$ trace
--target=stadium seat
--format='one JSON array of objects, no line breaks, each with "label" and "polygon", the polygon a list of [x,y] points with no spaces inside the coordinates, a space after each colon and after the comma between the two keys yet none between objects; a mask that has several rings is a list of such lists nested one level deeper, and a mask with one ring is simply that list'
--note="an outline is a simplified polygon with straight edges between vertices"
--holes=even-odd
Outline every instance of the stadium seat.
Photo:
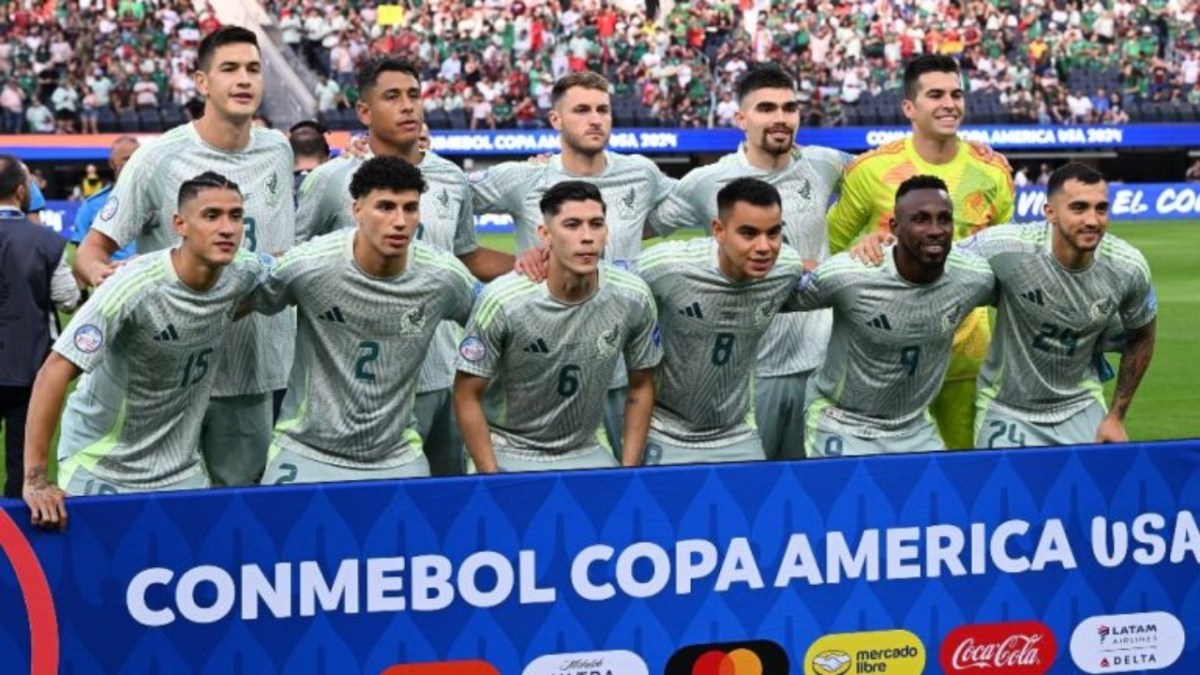
[{"label": "stadium seat", "polygon": [[98,130],[102,133],[118,133],[121,131],[117,117],[111,108],[103,107],[98,110]]},{"label": "stadium seat", "polygon": [[162,120],[157,110],[152,108],[143,108],[138,114],[140,128],[143,132],[158,133],[163,131],[163,125]]},{"label": "stadium seat", "polygon": [[449,128],[450,124],[447,114],[442,108],[436,108],[426,112],[425,119],[430,129],[435,129],[440,130]]},{"label": "stadium seat", "polygon": [[181,109],[175,105],[169,105],[161,109],[162,124],[164,130],[170,130],[185,123],[186,119]]},{"label": "stadium seat", "polygon": [[140,132],[139,123],[139,119],[137,113],[131,110],[124,110],[117,115],[121,132],[130,133]]}]

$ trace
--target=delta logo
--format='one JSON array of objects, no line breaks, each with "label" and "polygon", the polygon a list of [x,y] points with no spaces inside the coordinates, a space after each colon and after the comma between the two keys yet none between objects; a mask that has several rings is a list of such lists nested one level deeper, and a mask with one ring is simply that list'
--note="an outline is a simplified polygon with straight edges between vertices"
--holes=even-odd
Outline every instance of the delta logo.
[{"label": "delta logo", "polygon": [[1165,612],[1144,612],[1128,614],[1096,616],[1086,619],[1076,626],[1071,636],[1070,649],[1072,660],[1080,670],[1091,674],[1162,670],[1173,666],[1182,654],[1186,638],[1185,629],[1177,617]]},{"label": "delta logo", "polygon": [[460,661],[453,661],[400,665],[391,666],[383,671],[381,675],[500,675],[499,671],[489,663],[478,660],[464,660]]},{"label": "delta logo", "polygon": [[924,672],[927,658],[925,646],[915,634],[904,630],[879,631],[836,634],[824,636],[810,646],[804,660],[804,675],[859,675],[881,673],[889,675],[920,675]]},{"label": "delta logo", "polygon": [[677,650],[666,663],[665,675],[788,675],[791,671],[787,653],[779,644],[765,640],[694,645]]},{"label": "delta logo", "polygon": [[943,641],[939,653],[942,670],[947,673],[975,673],[1001,675],[1043,675],[1052,667],[1057,651],[1057,644],[1053,631],[1040,621],[1023,621],[961,626],[951,631]]}]

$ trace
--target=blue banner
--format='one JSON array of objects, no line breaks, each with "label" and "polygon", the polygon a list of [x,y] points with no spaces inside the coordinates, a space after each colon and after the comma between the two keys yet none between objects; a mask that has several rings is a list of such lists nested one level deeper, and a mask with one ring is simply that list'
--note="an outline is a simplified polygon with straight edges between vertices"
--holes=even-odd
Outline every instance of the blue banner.
[{"label": "blue banner", "polygon": [[[1162,184],[1109,184],[1109,218],[1114,221],[1163,220],[1200,220],[1200,183],[1166,183]],[[1043,208],[1046,199],[1044,186],[1029,186],[1017,189],[1014,219],[1018,222],[1028,222],[1044,219]]]},{"label": "blue banner", "polygon": [[1132,445],[874,457],[870,458],[442,479],[70,499],[70,529],[61,535],[32,531],[23,505],[5,501],[0,516],[0,660],[6,673],[358,673],[492,675],[795,673],[824,675],[962,672],[1013,675],[1055,673],[1200,672],[1200,624],[1200,441]]},{"label": "blue banner", "polygon": [[[1070,126],[965,126],[960,133],[966,139],[984,142],[999,150],[1033,150],[1127,149],[1194,146],[1194,139],[1200,136],[1200,124],[1144,124],[1123,126],[1074,125]],[[743,132],[733,128],[713,129],[615,128],[608,146],[613,150],[645,154],[724,153],[734,150],[745,136]],[[447,156],[524,156],[555,151],[559,148],[558,133],[552,130],[453,131],[436,129],[432,136],[433,150]],[[26,161],[94,161],[107,159],[115,134],[65,136],[39,135],[0,136],[0,152],[14,154]],[[798,138],[802,144],[826,146],[852,152],[863,151],[903,137],[910,131],[907,127],[858,127],[806,128],[799,130]],[[344,147],[350,136],[345,131],[330,134],[331,144],[335,149]],[[138,134],[144,142],[156,134]]]}]

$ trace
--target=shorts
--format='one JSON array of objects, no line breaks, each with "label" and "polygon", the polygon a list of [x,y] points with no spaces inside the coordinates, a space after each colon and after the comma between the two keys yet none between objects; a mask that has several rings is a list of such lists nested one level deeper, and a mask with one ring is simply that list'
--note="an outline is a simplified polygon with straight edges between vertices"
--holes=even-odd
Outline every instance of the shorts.
[{"label": "shorts", "polygon": [[809,457],[833,457],[925,452],[946,450],[945,445],[928,413],[898,432],[886,436],[870,437],[853,434],[846,426],[833,421],[822,412],[828,407],[811,406],[809,411],[806,435],[806,452]]},{"label": "shorts", "polygon": [[[524,452],[508,452],[493,445],[495,459],[501,473],[512,473],[586,469],[619,468],[620,464],[613,456],[611,451],[601,445],[592,446],[559,454]],[[467,463],[468,474],[478,473],[472,460]]]},{"label": "shorts", "polygon": [[977,415],[975,442],[976,448],[989,449],[1088,444],[1094,443],[1097,431],[1107,413],[1104,405],[1098,400],[1067,419],[1056,423],[1041,423],[1028,421],[1010,411],[993,406],[980,409]]},{"label": "shorts", "polygon": [[196,472],[174,483],[156,488],[138,488],[126,486],[110,481],[98,478],[71,458],[59,466],[59,487],[69,496],[103,495],[108,494],[128,494],[203,489],[210,487],[210,481],[202,470]]},{"label": "shorts", "polygon": [[[317,483],[399,479],[426,477],[431,476],[428,462],[422,453],[414,453],[413,460],[399,466],[371,469],[344,467],[322,462],[297,453],[293,450],[281,447],[277,439],[271,446],[269,459],[266,466],[261,483],[265,485],[279,485],[305,483]],[[308,448],[311,453],[320,453],[318,449]],[[296,443],[290,438],[288,443]]]},{"label": "shorts", "polygon": [[767,460],[760,438],[756,435],[713,447],[698,447],[686,444],[651,429],[648,435],[644,459],[644,466],[761,461]]}]

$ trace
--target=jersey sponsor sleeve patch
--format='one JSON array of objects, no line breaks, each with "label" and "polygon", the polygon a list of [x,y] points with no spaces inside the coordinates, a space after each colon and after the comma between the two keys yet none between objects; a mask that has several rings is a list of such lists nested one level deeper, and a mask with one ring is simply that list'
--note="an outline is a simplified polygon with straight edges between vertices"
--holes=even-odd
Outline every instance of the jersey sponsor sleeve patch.
[{"label": "jersey sponsor sleeve patch", "polygon": [[103,344],[103,335],[100,329],[96,326],[92,324],[85,324],[76,330],[73,337],[73,343],[78,350],[84,353],[90,354],[96,352]]},{"label": "jersey sponsor sleeve patch", "polygon": [[119,198],[115,195],[110,195],[104,204],[99,214],[99,219],[106,221],[110,220],[115,216],[119,206]]},{"label": "jersey sponsor sleeve patch", "polygon": [[460,355],[466,360],[470,362],[481,362],[486,355],[486,346],[477,336],[469,335],[460,343],[459,350]]}]

